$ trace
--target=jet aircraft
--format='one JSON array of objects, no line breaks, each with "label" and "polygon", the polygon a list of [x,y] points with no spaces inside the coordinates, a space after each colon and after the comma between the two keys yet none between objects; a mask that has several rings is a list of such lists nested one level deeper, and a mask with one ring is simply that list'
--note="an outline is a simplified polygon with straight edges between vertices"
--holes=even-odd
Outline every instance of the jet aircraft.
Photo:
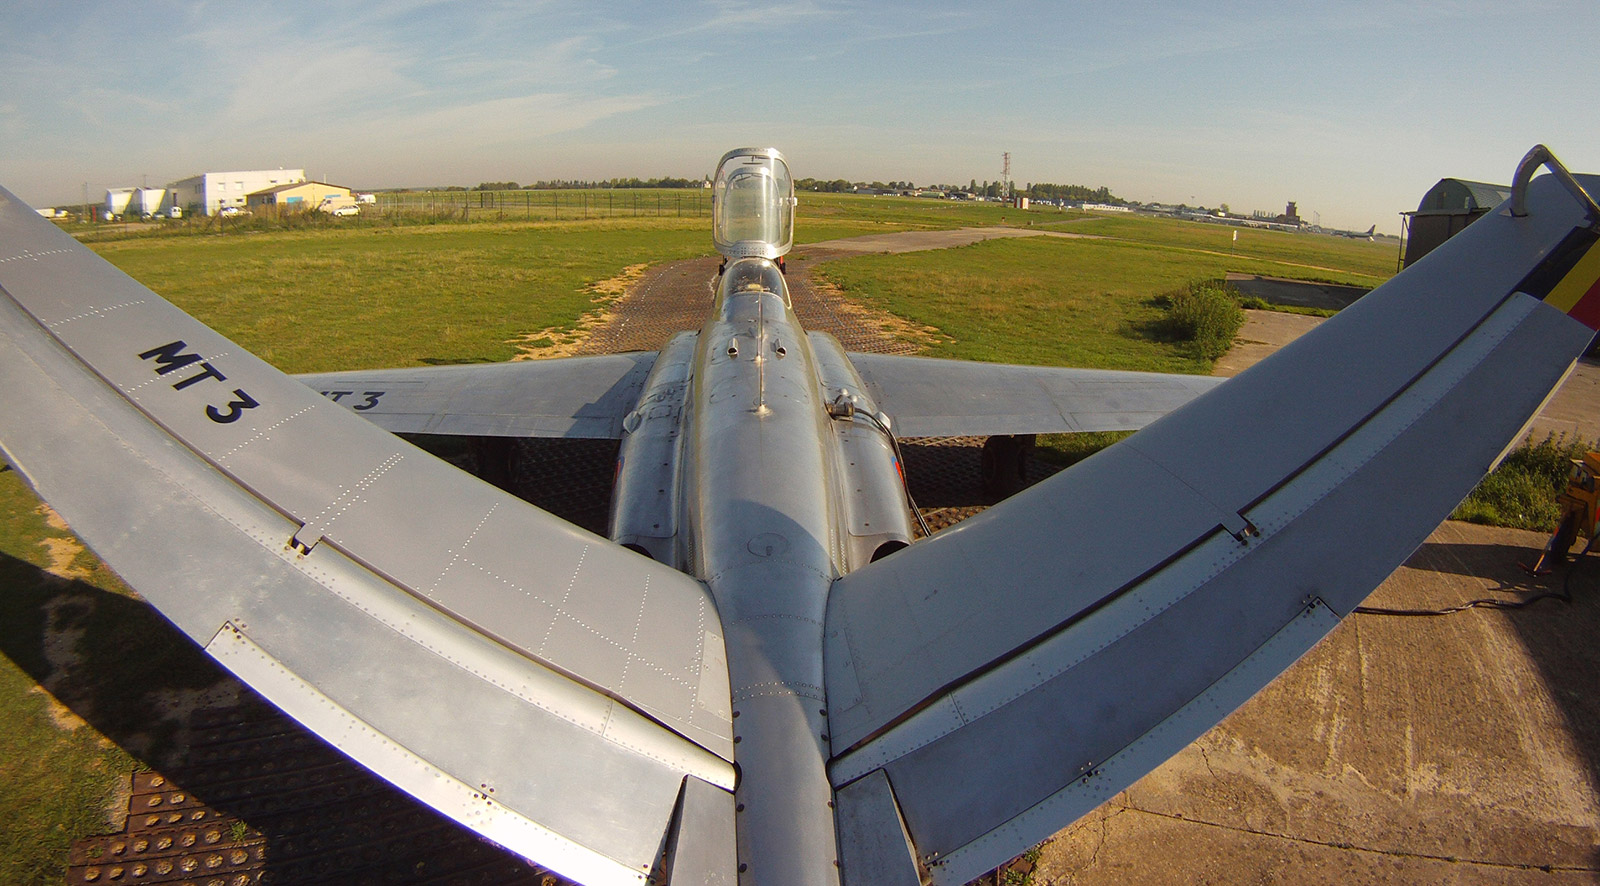
[{"label": "jet aircraft", "polygon": [[[1215,724],[1308,650],[1412,552],[1513,442],[1600,326],[1600,206],[1542,147],[1523,159],[1511,201],[1316,330],[1231,381],[852,354],[796,321],[780,262],[792,244],[796,203],[786,160],[774,149],[737,149],[723,157],[714,181],[713,242],[725,258],[710,318],[655,352],[501,365],[388,370],[289,378],[86,251],[7,192],[0,195],[0,446],[9,462],[131,586],[254,689],[360,763],[486,837],[582,883],[959,884],[993,868],[1099,805]],[[915,542],[896,437],[1141,428],[1128,439],[948,530]],[[459,435],[609,437],[622,440],[608,540],[581,530],[420,451],[389,431]]]},{"label": "jet aircraft", "polygon": [[1345,238],[1372,241],[1377,236],[1375,223],[1365,231],[1325,228],[1318,226],[1312,226],[1308,229],[1313,233],[1320,233]]}]

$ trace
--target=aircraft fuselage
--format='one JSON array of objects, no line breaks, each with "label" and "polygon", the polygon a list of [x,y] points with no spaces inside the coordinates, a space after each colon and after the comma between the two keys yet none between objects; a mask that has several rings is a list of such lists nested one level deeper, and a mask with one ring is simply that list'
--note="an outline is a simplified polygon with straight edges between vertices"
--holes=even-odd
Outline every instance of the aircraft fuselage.
[{"label": "aircraft fuselage", "polygon": [[[730,264],[719,280],[715,308],[698,335],[680,336],[663,349],[622,448],[612,525],[612,538],[672,564],[707,583],[719,608],[731,676],[735,759],[740,775],[735,794],[739,860],[745,882],[813,884],[838,883],[833,793],[826,771],[830,743],[821,651],[829,586],[840,575],[866,562],[879,549],[892,550],[910,539],[910,517],[892,450],[883,431],[853,413],[873,408],[842,351],[833,339],[821,336],[822,360],[794,314],[785,281],[773,261],[745,257]],[[842,395],[851,408],[828,407]]]}]

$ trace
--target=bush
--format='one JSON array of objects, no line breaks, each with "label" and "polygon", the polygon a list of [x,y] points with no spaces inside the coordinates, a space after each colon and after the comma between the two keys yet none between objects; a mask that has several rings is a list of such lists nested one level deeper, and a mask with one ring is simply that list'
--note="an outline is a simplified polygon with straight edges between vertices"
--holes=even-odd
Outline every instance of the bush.
[{"label": "bush", "polygon": [[1551,434],[1539,443],[1527,441],[1509,453],[1497,468],[1485,477],[1453,513],[1451,518],[1476,523],[1553,533],[1561,514],[1554,499],[1567,488],[1572,461],[1598,445]]},{"label": "bush", "polygon": [[1224,286],[1213,283],[1192,284],[1187,290],[1168,295],[1166,299],[1167,316],[1165,325],[1172,340],[1191,342],[1192,354],[1200,359],[1215,360],[1230,348],[1234,337],[1244,322],[1244,315],[1235,296]]}]

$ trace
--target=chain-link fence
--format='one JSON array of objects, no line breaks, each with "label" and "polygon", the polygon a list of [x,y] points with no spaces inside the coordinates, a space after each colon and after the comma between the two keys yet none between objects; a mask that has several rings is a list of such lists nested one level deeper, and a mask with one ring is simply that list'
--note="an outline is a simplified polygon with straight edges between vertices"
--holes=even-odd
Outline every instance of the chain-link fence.
[{"label": "chain-link fence", "polygon": [[434,220],[576,220],[590,218],[660,217],[708,217],[710,213],[710,190],[702,188],[682,189],[651,188],[647,189],[574,189],[490,191],[427,191],[383,192],[376,195],[378,213]]}]

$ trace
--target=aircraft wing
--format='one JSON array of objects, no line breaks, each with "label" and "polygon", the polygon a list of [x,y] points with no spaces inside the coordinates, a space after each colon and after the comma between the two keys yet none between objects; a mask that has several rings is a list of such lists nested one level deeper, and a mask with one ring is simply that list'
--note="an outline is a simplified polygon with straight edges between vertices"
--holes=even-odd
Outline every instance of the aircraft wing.
[{"label": "aircraft wing", "polygon": [[1121,430],[1136,430],[1220,384],[1224,379],[1189,375],[998,364],[866,353],[848,354],[879,407],[892,418],[895,434],[906,437],[1058,433]]},{"label": "aircraft wing", "polygon": [[479,436],[620,439],[623,417],[637,405],[646,379],[655,359],[654,351],[611,355],[502,363],[323,373],[294,376],[297,380],[391,432]]},{"label": "aircraft wing", "polygon": [[0,190],[0,445],[7,460],[134,589],[261,694],[374,772],[514,851],[588,884],[643,882],[667,845],[733,846],[731,711],[723,639],[712,600],[702,583],[578,529],[431,457],[253,357],[101,260],[11,195]]},{"label": "aircraft wing", "polygon": [[[1099,805],[1213,726],[1314,645],[1416,548],[1510,446],[1600,327],[1600,250],[1594,225],[1571,196],[1546,175],[1532,182],[1528,216],[1486,215],[1407,271],[1261,364],[1106,450],[967,521],[836,581],[826,617],[825,665],[842,847],[848,882],[905,882],[908,853],[936,883],[960,884],[1004,861]],[[886,846],[897,848],[901,881],[882,867]]]}]

